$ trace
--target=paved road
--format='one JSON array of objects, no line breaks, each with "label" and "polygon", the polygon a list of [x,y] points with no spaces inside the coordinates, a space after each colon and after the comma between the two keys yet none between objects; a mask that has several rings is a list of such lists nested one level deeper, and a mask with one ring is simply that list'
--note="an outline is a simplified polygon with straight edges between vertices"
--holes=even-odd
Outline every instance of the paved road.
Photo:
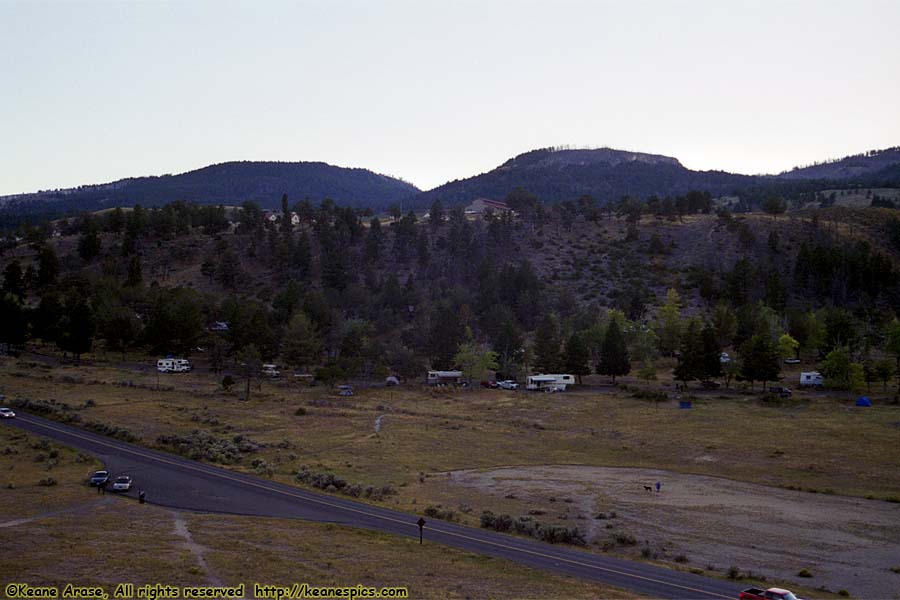
[{"label": "paved road", "polygon": [[[17,419],[3,420],[4,424],[44,436],[99,457],[113,474],[127,473],[134,478],[135,488],[128,494],[135,497],[140,489],[146,492],[148,502],[174,508],[207,512],[303,519],[371,529],[409,537],[418,537],[417,516],[334,496],[314,492],[235,472],[119,441],[84,430],[25,414],[20,410]],[[554,545],[430,519],[425,529],[426,543],[439,543],[477,553],[511,560],[524,565],[611,585],[658,598],[735,599],[741,588],[734,583]]]}]

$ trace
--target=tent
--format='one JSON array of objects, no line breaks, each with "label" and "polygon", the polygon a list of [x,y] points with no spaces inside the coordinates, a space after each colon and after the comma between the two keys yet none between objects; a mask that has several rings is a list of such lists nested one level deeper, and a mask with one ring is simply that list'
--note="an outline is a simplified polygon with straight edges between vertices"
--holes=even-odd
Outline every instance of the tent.
[{"label": "tent", "polygon": [[858,398],[856,402],[856,406],[865,407],[871,407],[872,405],[870,398],[866,396],[862,396]]}]

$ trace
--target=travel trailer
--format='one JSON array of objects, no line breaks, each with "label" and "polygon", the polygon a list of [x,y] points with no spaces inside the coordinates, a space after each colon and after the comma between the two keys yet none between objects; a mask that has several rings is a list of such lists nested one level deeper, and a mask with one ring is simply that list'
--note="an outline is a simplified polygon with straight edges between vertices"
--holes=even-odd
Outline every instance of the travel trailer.
[{"label": "travel trailer", "polygon": [[824,384],[824,379],[822,375],[818,372],[801,372],[800,377],[800,386],[805,386],[822,387]]},{"label": "travel trailer", "polygon": [[565,391],[568,385],[575,385],[575,376],[570,374],[539,374],[529,376],[526,381],[526,389],[531,390],[550,392]]},{"label": "travel trailer", "polygon": [[163,373],[173,373],[188,372],[192,370],[192,366],[189,360],[185,359],[171,358],[157,360],[157,371]]},{"label": "travel trailer", "polygon": [[460,371],[428,371],[427,378],[428,385],[456,385],[465,384],[462,372]]}]

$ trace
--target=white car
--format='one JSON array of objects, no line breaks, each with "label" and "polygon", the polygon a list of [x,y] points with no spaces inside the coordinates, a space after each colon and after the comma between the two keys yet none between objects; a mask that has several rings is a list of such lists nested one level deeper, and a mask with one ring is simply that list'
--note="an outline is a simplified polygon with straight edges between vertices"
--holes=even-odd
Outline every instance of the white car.
[{"label": "white car", "polygon": [[112,486],[112,491],[127,491],[131,489],[132,485],[132,478],[126,475],[122,475],[117,477]]},{"label": "white car", "polygon": [[731,358],[728,353],[724,352],[723,351],[720,355],[720,363],[725,364],[729,363],[731,362]]},{"label": "white car", "polygon": [[497,386],[501,388],[508,390],[514,390],[518,388],[518,383],[512,380],[506,380],[498,382]]},{"label": "white car", "polygon": [[15,412],[8,408],[4,407],[0,408],[0,418],[15,418],[16,415]]}]

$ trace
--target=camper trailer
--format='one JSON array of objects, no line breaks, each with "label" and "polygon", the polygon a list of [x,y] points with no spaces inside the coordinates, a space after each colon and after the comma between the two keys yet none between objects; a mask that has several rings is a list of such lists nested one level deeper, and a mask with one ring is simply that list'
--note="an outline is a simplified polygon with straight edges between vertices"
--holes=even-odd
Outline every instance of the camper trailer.
[{"label": "camper trailer", "polygon": [[824,384],[824,377],[818,372],[801,372],[800,377],[800,381],[799,383],[801,387],[822,387]]},{"label": "camper trailer", "polygon": [[161,373],[173,373],[188,372],[192,370],[192,366],[189,360],[185,359],[171,358],[166,358],[157,360],[157,370]]},{"label": "camper trailer", "polygon": [[465,384],[462,372],[460,371],[428,371],[427,378],[428,385],[436,386],[439,385],[456,385]]},{"label": "camper trailer", "polygon": [[550,392],[565,391],[568,385],[575,385],[575,376],[570,374],[539,374],[529,376],[526,381],[526,389],[530,390]]}]

